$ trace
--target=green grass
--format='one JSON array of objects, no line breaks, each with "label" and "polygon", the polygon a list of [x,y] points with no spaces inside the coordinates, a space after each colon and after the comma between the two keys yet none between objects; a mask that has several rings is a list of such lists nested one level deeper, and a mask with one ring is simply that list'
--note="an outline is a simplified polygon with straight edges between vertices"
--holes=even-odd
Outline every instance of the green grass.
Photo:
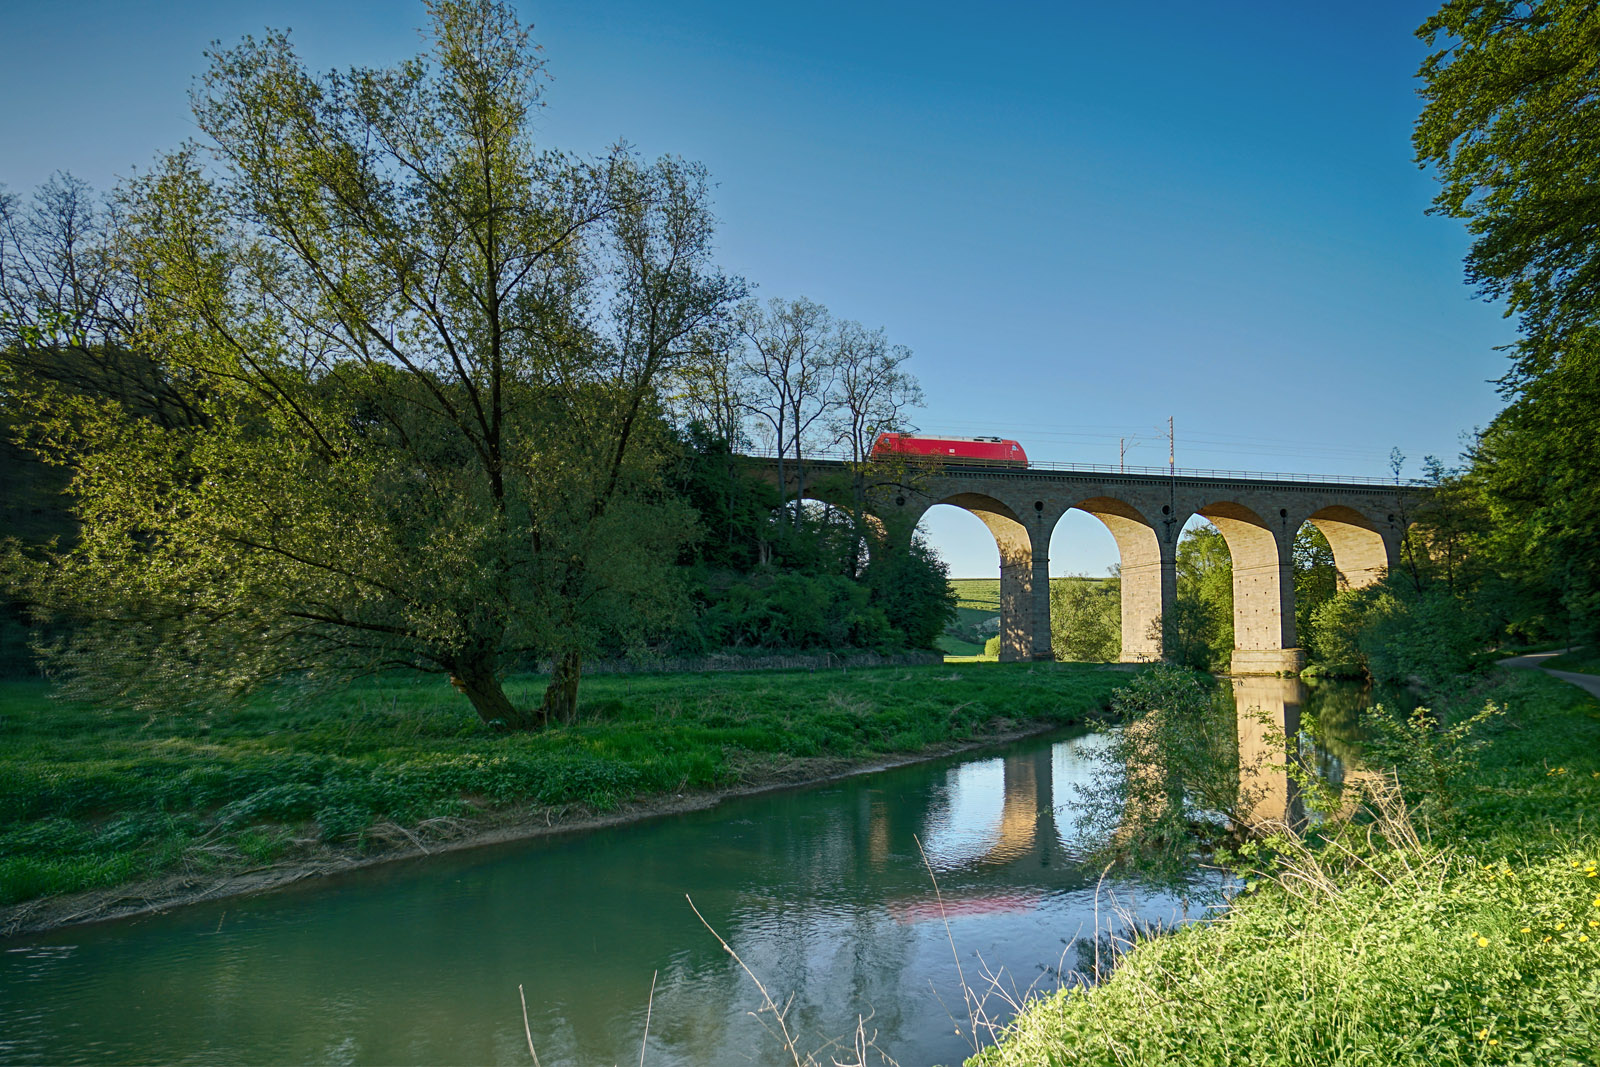
[{"label": "green grass", "polygon": [[1449,1065],[1478,1064],[1593,1065],[1600,1040],[1600,843],[1593,822],[1600,809],[1600,706],[1577,689],[1533,671],[1505,683],[1507,714],[1491,732],[1476,769],[1463,777],[1455,819],[1431,838],[1406,839],[1404,819],[1394,818],[1344,833],[1341,848],[1279,844],[1276,874],[1265,877],[1221,918],[1137,944],[1109,979],[1092,989],[1057,992],[1032,1003],[997,1045],[969,1062],[986,1067],[1053,1064]]},{"label": "green grass", "polygon": [[[956,594],[958,610],[968,610],[985,613],[989,618],[1000,613],[999,581],[998,577],[975,579],[949,579],[948,584]],[[1102,578],[1086,578],[1079,576],[1056,576],[1051,578],[1052,587],[1063,583],[1089,581],[1098,582],[1106,580]]]},{"label": "green grass", "polygon": [[[946,655],[946,662],[956,663],[984,658],[983,644],[971,639],[986,632],[991,637],[995,630],[981,631],[982,625],[1000,615],[999,578],[980,579],[949,579],[948,584],[957,596],[956,616],[937,645]],[[1104,580],[1065,576],[1058,576],[1051,579],[1052,586],[1068,582]]]},{"label": "green grass", "polygon": [[951,657],[977,657],[983,655],[983,645],[962,640],[946,633],[935,640],[936,647],[946,655],[947,660]]},{"label": "green grass", "polygon": [[1000,613],[999,578],[981,579],[950,579],[948,583],[957,596],[957,608],[984,613],[991,617]]},{"label": "green grass", "polygon": [[[409,676],[377,679],[319,698],[287,690],[208,717],[153,716],[55,701],[41,682],[0,682],[0,902],[14,904],[43,896],[111,886],[177,869],[220,872],[266,863],[323,847],[362,848],[397,828],[454,832],[495,814],[561,809],[604,811],[652,794],[734,786],[804,758],[855,759],[977,737],[1017,722],[1074,723],[1105,703],[1122,676],[1069,665],[987,665],[861,669],[844,672],[757,672],[690,675],[597,676],[583,682],[578,725],[502,737],[482,728],[464,700],[443,681]],[[514,700],[536,701],[544,679],[526,676],[507,685]]]}]

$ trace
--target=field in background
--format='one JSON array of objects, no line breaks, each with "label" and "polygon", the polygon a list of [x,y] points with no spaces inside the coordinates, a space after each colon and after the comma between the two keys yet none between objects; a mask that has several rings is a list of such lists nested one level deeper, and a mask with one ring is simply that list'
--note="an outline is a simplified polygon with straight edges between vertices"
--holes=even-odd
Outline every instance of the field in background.
[{"label": "field in background", "polygon": [[[1000,613],[999,578],[979,578],[949,579],[948,584],[957,595],[957,616],[937,642],[937,647],[950,659],[983,658],[983,641],[999,631],[993,623]],[[1058,576],[1051,579],[1052,588],[1068,582],[1099,582],[1107,579],[1067,576]]]}]

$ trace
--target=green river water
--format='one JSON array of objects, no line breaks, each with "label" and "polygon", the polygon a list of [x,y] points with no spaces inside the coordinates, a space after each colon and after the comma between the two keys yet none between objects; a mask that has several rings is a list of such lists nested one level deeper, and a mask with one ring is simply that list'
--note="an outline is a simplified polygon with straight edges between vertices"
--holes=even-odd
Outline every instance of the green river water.
[{"label": "green river water", "polygon": [[[1180,900],[1124,882],[1096,886],[1100,871],[1083,868],[1072,840],[1071,811],[1099,736],[1079,730],[989,751],[725,802],[715,808],[617,827],[399,862],[254,897],[223,900],[165,914],[0,942],[0,1063],[237,1063],[426,1064],[531,1063],[518,988],[526,995],[528,1027],[541,1064],[665,1065],[771,1064],[785,1059],[758,989],[694,915],[688,897],[781,1004],[801,1051],[848,1062],[859,1015],[878,1046],[903,1066],[960,1061],[974,1049],[958,968],[989,1018],[1002,1023],[1022,992],[1053,989],[1090,965],[1094,931],[1124,926],[1113,905],[1150,923],[1183,920]],[[1316,708],[1335,727],[1352,720],[1365,698],[1357,688],[1268,679],[1236,696],[1294,725],[1297,704]],[[1349,753],[1334,743],[1319,751],[1326,773],[1338,779]],[[938,897],[916,841],[920,840],[938,880]]]}]

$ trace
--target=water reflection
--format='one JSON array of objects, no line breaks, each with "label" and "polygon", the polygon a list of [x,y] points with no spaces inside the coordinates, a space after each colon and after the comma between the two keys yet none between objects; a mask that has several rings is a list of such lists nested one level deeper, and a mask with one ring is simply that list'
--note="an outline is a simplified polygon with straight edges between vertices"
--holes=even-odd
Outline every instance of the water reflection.
[{"label": "water reflection", "polygon": [[[8,944],[0,959],[0,1061],[325,1062],[339,1063],[528,1062],[517,988],[525,987],[530,1028],[543,1063],[637,1063],[647,1007],[652,1015],[646,1064],[742,1064],[779,1058],[760,1016],[761,995],[689,911],[686,894],[782,1003],[803,1051],[853,1032],[858,1013],[886,1051],[903,1063],[959,1062],[972,1048],[951,941],[969,983],[995,972],[1013,996],[1038,983],[1051,989],[1077,961],[1073,938],[1090,939],[1110,908],[1072,845],[1072,804],[1104,739],[1080,734],[1022,743],[980,758],[908,767],[810,789],[747,798],[712,809],[596,832],[396,864],[294,890]],[[1287,732],[1307,695],[1293,683],[1253,680],[1232,694]],[[1143,921],[1174,922],[1183,910],[1173,897],[1120,886]],[[1285,784],[1262,778],[1263,810],[1284,812],[1295,800]],[[1275,751],[1267,735],[1240,727],[1241,750]],[[987,1006],[999,1022],[1009,1009],[993,996]]]},{"label": "water reflection", "polygon": [[1305,812],[1298,785],[1288,772],[1289,763],[1299,746],[1301,707],[1307,688],[1298,678],[1258,677],[1234,677],[1230,679],[1237,730],[1240,772],[1240,807],[1257,824],[1283,823],[1295,828],[1304,824]]},{"label": "water reflection", "polygon": [[[1358,754],[1361,734],[1361,712],[1374,700],[1375,694],[1363,685],[1346,682],[1318,681],[1311,684],[1296,678],[1233,677],[1229,697],[1238,722],[1241,808],[1250,812],[1253,821],[1303,826],[1308,816],[1298,783],[1287,773],[1291,761],[1297,761],[1338,794],[1354,799],[1362,794],[1360,787],[1378,777],[1360,764]],[[1416,699],[1403,691],[1383,691],[1380,699],[1409,709]]]}]

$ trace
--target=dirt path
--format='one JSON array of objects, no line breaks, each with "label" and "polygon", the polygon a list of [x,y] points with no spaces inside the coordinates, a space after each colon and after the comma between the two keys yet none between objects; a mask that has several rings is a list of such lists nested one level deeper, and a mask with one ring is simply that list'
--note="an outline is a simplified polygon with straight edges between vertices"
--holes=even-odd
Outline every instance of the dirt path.
[{"label": "dirt path", "polygon": [[1539,669],[1554,677],[1579,687],[1600,699],[1600,676],[1588,674],[1550,669],[1542,666],[1543,662],[1562,654],[1566,650],[1559,650],[1529,654],[1500,660],[1501,665],[1512,667]]}]

